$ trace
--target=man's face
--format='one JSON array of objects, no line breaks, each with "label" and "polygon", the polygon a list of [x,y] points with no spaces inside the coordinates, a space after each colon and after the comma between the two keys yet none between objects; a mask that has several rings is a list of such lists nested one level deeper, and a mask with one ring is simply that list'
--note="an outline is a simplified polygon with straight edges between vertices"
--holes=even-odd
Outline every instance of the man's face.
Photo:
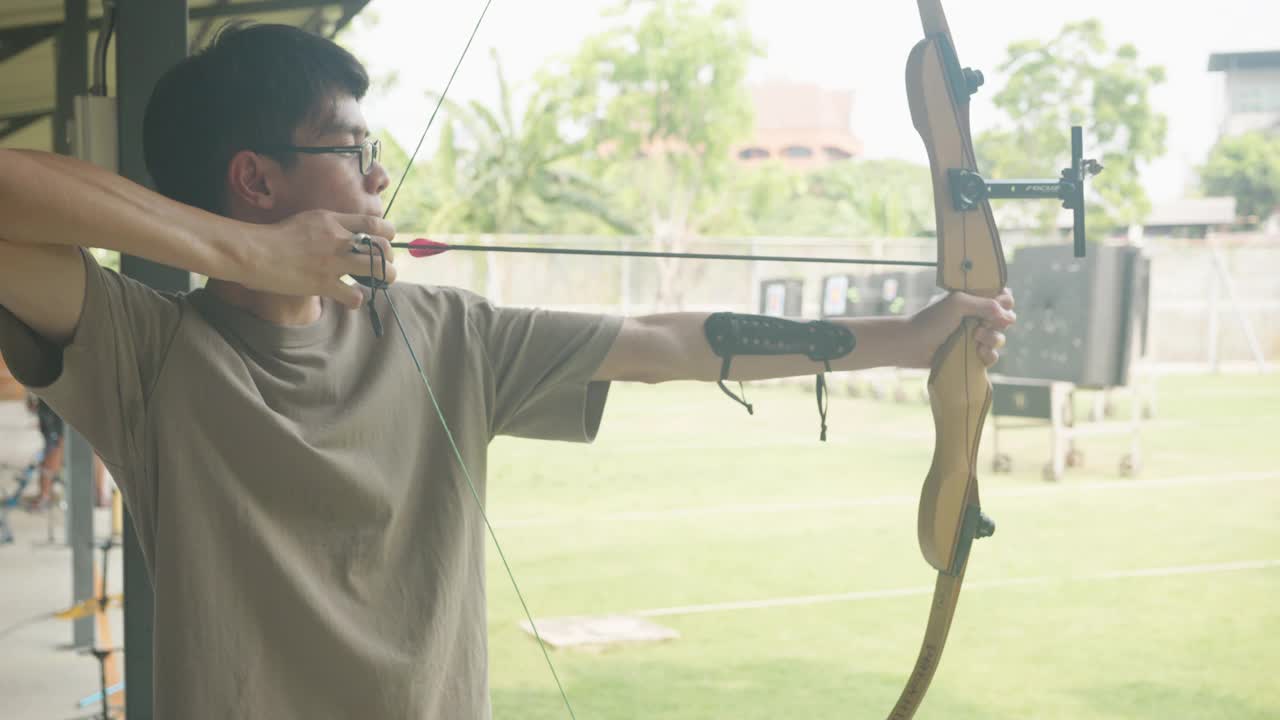
[{"label": "man's face", "polygon": [[[286,216],[309,209],[322,209],[344,213],[382,215],[382,194],[391,180],[380,162],[372,161],[365,174],[361,172],[361,157],[355,153],[295,153],[293,165],[284,172],[289,184],[280,208]],[[339,93],[294,134],[293,144],[300,147],[357,146],[369,139],[367,127],[358,102],[349,95]]]}]

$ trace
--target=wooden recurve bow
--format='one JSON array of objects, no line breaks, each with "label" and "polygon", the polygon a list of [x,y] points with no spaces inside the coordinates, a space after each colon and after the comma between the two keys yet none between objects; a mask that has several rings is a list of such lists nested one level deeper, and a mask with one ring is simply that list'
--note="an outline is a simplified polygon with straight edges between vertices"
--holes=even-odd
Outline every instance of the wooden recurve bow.
[{"label": "wooden recurve bow", "polygon": [[[952,621],[973,540],[990,535],[995,526],[981,513],[976,472],[977,456],[982,428],[991,402],[992,388],[974,338],[977,321],[967,319],[934,355],[928,385],[935,428],[935,445],[932,463],[923,485],[918,518],[919,543],[925,559],[938,573],[925,636],[916,664],[889,719],[906,720],[915,715],[936,670]],[[1006,265],[990,203],[984,198],[972,208],[958,211],[949,179],[958,170],[977,171],[969,120],[969,97],[983,81],[980,74],[960,66],[940,0],[917,0],[925,36],[910,52],[905,72],[911,117],[927,148],[932,172],[937,232],[937,285],[943,289],[993,297],[1006,286]]]}]

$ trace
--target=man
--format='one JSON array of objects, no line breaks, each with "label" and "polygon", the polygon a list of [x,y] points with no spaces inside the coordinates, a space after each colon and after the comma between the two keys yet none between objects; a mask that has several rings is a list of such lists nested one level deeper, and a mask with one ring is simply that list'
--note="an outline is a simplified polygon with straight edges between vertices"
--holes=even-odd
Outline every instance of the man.
[{"label": "man", "polygon": [[[394,227],[379,217],[388,180],[359,109],[369,81],[358,61],[328,41],[281,25],[226,29],[209,48],[177,65],[159,83],[145,116],[145,149],[150,172],[163,196],[71,158],[0,151],[0,348],[13,371],[89,439],[119,482],[134,519],[155,591],[155,712],[164,718],[288,717],[479,718],[488,716],[483,523],[467,483],[484,495],[486,445],[497,434],[586,442],[596,435],[610,381],[720,380],[724,359],[711,348],[706,315],[687,313],[631,318],[500,308],[457,288],[396,285],[394,264],[384,270],[390,293],[464,461],[460,464],[398,332],[374,333],[367,291],[342,279],[370,273],[370,254],[389,256]],[[994,301],[955,294],[912,317],[856,319],[823,326],[846,345],[830,355],[831,370],[926,365],[964,315],[985,320],[977,336],[985,362],[993,363],[1013,314],[1007,293]],[[162,295],[98,266],[84,246],[114,249],[207,275],[207,287],[182,295]],[[826,366],[801,354],[733,357],[730,380],[815,374]]]},{"label": "man", "polygon": [[29,509],[38,510],[47,509],[53,499],[53,484],[62,470],[65,447],[64,422],[45,401],[37,396],[29,395],[28,406],[37,416],[39,430],[43,440],[43,449],[38,467],[38,494],[27,500]]}]

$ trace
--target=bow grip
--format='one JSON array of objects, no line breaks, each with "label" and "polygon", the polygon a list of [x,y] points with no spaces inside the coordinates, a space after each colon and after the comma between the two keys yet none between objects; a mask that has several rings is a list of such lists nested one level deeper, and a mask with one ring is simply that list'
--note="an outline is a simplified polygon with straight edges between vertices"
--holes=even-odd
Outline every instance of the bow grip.
[{"label": "bow grip", "polygon": [[964,531],[966,517],[977,511],[979,504],[976,476],[977,458],[981,431],[991,404],[992,388],[973,336],[980,323],[972,318],[965,320],[935,354],[928,382],[928,387],[935,428],[935,447],[931,466],[923,486],[918,519],[918,533],[921,550],[927,562],[940,572],[955,573],[963,569],[969,541],[974,538]]}]

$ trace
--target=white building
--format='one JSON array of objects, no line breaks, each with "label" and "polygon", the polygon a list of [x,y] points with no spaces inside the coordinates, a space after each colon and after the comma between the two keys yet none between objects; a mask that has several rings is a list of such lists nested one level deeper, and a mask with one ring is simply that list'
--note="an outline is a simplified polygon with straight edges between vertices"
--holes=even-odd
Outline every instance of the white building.
[{"label": "white building", "polygon": [[1210,55],[1208,70],[1212,72],[1223,72],[1225,76],[1225,94],[1224,113],[1219,136],[1231,136],[1262,129],[1280,130],[1280,50],[1259,51],[1214,53]]}]

